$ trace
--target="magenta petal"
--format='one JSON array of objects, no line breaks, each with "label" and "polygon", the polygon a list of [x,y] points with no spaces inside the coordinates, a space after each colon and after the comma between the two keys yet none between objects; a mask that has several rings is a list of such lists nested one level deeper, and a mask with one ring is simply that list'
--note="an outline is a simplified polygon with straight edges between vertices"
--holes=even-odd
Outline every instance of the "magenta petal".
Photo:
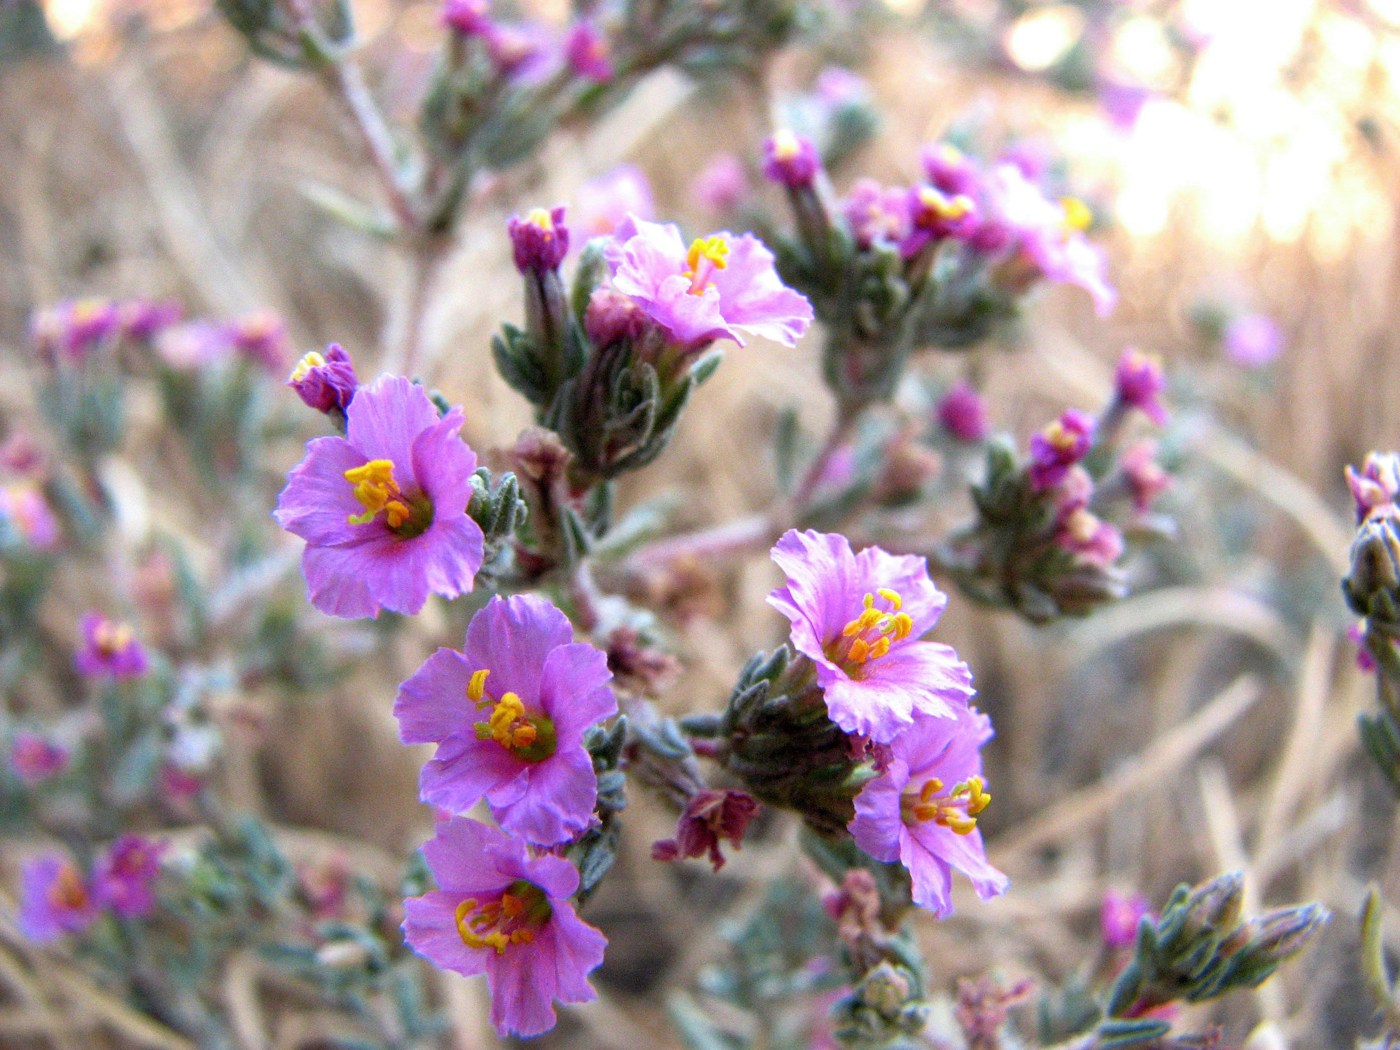
[{"label": "magenta petal", "polygon": [[540,704],[553,719],[560,744],[580,739],[585,729],[617,713],[617,702],[607,684],[612,678],[605,653],[591,645],[583,643],[572,643],[554,648],[545,659],[539,685]]},{"label": "magenta petal", "polygon": [[888,690],[896,690],[909,695],[913,709],[933,717],[952,718],[975,694],[970,670],[949,646],[930,642],[912,642],[895,648],[886,656],[867,665],[866,677],[859,683],[871,697],[883,695],[885,703],[891,702]]},{"label": "magenta petal", "polygon": [[508,803],[494,793],[488,794],[494,816],[504,829],[538,845],[553,845],[573,838],[590,824],[597,795],[597,781],[590,755],[581,748],[558,751],[553,757],[528,769],[529,785]]},{"label": "magenta petal", "polygon": [[461,896],[436,890],[419,897],[408,898],[403,901],[405,918],[402,925],[406,942],[419,954],[430,959],[437,965],[467,976],[479,975],[486,971],[486,951],[471,949],[463,942],[456,926],[455,910]]},{"label": "magenta petal", "polygon": [[308,598],[312,605],[323,613],[346,618],[377,617],[380,607],[372,594],[362,571],[363,558],[356,548],[308,546],[303,553],[302,562],[303,573],[308,585]]},{"label": "magenta petal", "polygon": [[952,912],[951,892],[952,886],[951,867],[928,849],[905,828],[901,833],[900,860],[910,873],[912,884],[912,897],[916,905],[931,910],[938,917],[945,917]]},{"label": "magenta petal", "polygon": [[560,908],[553,917],[550,926],[554,941],[553,952],[555,967],[556,995],[562,1002],[573,1003],[589,1002],[597,996],[587,980],[587,974],[602,963],[607,942],[605,936],[569,911]]},{"label": "magenta petal", "polygon": [[805,296],[783,285],[776,272],[774,255],[755,237],[746,233],[734,239],[727,267],[713,275],[712,279],[722,301],[725,322],[760,337],[794,347],[814,318],[813,308]]},{"label": "magenta petal", "polygon": [[857,845],[874,859],[887,862],[898,860],[900,853],[900,838],[903,826],[900,816],[900,795],[908,780],[908,767],[901,759],[893,759],[883,775],[865,786],[855,800],[855,817],[848,827]]},{"label": "magenta petal", "polygon": [[548,954],[553,939],[542,935],[529,952],[508,951],[502,955],[489,954],[486,963],[491,989],[490,1021],[500,1034],[510,1033],[526,1037],[540,1034],[555,1026],[556,1016],[553,1005],[556,989],[555,971]]},{"label": "magenta petal", "polygon": [[460,408],[455,408],[445,417],[416,436],[412,444],[411,459],[414,478],[434,502],[434,522],[459,518],[464,514],[471,495],[470,478],[477,465],[477,456],[460,437],[463,416]]},{"label": "magenta petal", "polygon": [[435,743],[457,733],[470,733],[478,714],[465,693],[472,671],[461,652],[440,647],[418,671],[401,685],[394,704],[393,712],[400,724],[400,740],[406,744]]},{"label": "magenta petal", "polygon": [[401,472],[413,470],[412,447],[416,435],[439,422],[438,411],[423,388],[400,376],[382,375],[371,383],[358,389],[347,410],[347,440],[368,459],[389,459]]},{"label": "magenta petal", "polygon": [[984,900],[1003,894],[1009,886],[1009,879],[987,860],[981,833],[975,829],[966,835],[959,835],[947,828],[929,824],[923,824],[910,829],[911,836],[926,850],[969,878],[979,896]]},{"label": "magenta petal", "polygon": [[366,458],[341,437],[326,437],[308,442],[306,459],[289,473],[287,485],[279,496],[278,507],[273,516],[281,527],[315,545],[342,544],[357,538],[356,527],[349,524],[348,517],[363,513],[363,508],[353,496],[353,486],[344,478],[344,471],[364,465]]},{"label": "magenta petal", "polygon": [[818,680],[823,688],[829,716],[837,725],[848,733],[871,738],[878,743],[887,743],[913,722],[914,695],[901,680],[883,680],[871,677],[855,681],[838,670],[827,677],[819,667]]},{"label": "magenta petal", "polygon": [[547,654],[553,649],[573,642],[572,626],[564,614],[544,599],[532,596],[513,596],[508,599],[497,596],[473,618],[467,630],[465,654],[473,667],[490,669],[487,685],[488,692],[497,698],[510,690],[525,698],[538,696],[540,678]]},{"label": "magenta petal", "polygon": [[[521,868],[526,858],[524,845],[508,837],[497,829],[477,821],[463,818],[455,818],[438,822],[433,838],[423,845],[423,854],[440,887],[459,896],[488,895],[499,891],[521,876]],[[461,863],[466,856],[473,859],[469,865]]]},{"label": "magenta petal", "polygon": [[463,813],[486,795],[508,787],[524,770],[526,765],[493,740],[481,741],[470,735],[460,734],[448,738],[440,744],[434,758],[425,764],[420,775],[420,795],[424,801],[456,813]]},{"label": "magenta petal", "polygon": [[546,892],[549,897],[559,899],[571,897],[578,889],[580,882],[579,873],[570,862],[560,857],[544,854],[530,861],[528,872],[521,872],[521,877],[525,877]]}]

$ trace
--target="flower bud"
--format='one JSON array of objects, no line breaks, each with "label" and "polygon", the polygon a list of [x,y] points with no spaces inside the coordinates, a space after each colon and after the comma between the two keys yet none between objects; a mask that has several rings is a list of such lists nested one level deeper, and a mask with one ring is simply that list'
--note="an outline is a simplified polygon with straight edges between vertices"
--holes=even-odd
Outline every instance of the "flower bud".
[{"label": "flower bud", "polygon": [[339,344],[333,343],[327,345],[325,355],[314,351],[306,353],[293,370],[286,384],[292,387],[306,405],[323,413],[344,412],[355,395],[358,383],[351,359]]},{"label": "flower bud", "polygon": [[939,424],[954,438],[963,443],[978,443],[985,439],[989,431],[986,407],[982,398],[972,386],[964,381],[960,381],[949,388],[937,405],[936,413]]},{"label": "flower bud", "polygon": [[820,160],[814,145],[810,140],[785,129],[777,132],[765,141],[763,173],[770,180],[791,189],[803,189],[811,186],[820,168]]},{"label": "flower bud", "polygon": [[1373,514],[1361,525],[1351,547],[1349,572],[1342,582],[1343,593],[1350,607],[1359,615],[1368,617],[1393,627],[1400,624],[1400,532],[1400,523],[1392,514]]},{"label": "flower bud", "polygon": [[558,269],[567,252],[569,244],[569,230],[564,224],[565,209],[560,205],[550,210],[539,208],[531,210],[523,220],[513,215],[508,221],[509,234],[511,238],[515,265],[522,275],[547,273]]}]

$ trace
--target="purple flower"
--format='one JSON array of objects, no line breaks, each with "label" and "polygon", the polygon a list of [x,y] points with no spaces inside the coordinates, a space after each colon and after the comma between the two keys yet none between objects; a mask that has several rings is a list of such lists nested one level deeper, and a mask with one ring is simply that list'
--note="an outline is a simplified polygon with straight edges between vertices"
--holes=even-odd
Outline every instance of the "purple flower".
[{"label": "purple flower", "polygon": [[958,708],[954,718],[917,718],[913,726],[892,740],[890,761],[881,776],[867,784],[855,800],[856,816],[848,827],[858,846],[875,859],[890,862],[898,860],[912,876],[914,902],[942,917],[951,913],[952,870],[957,869],[969,878],[982,900],[1003,894],[1009,885],[1007,878],[987,861],[976,819],[990,801],[982,774],[980,748],[994,735],[989,718],[974,708]]},{"label": "purple flower", "polygon": [[1154,92],[1144,85],[1106,79],[1100,82],[1097,89],[1098,99],[1105,115],[1112,126],[1122,131],[1132,131],[1146,105],[1154,96]]},{"label": "purple flower", "polygon": [[1376,508],[1390,508],[1395,504],[1400,493],[1400,454],[1372,452],[1367,455],[1360,472],[1348,464],[1345,469],[1346,481],[1353,497],[1357,523],[1363,523]]},{"label": "purple flower", "polygon": [[57,547],[60,538],[59,525],[42,491],[37,485],[27,482],[0,486],[0,522],[10,528],[29,546],[37,550],[51,550]]},{"label": "purple flower", "polygon": [[423,853],[440,889],[404,901],[406,943],[437,966],[471,977],[485,972],[491,992],[491,1021],[499,1033],[531,1036],[547,1031],[557,1022],[553,1002],[582,1003],[596,998],[586,976],[602,962],[607,938],[578,918],[567,900],[578,888],[579,874],[566,860],[553,856],[529,857],[524,843],[476,821],[458,817],[438,825],[434,838],[424,845]]},{"label": "purple flower", "polygon": [[734,154],[726,152],[715,155],[709,160],[696,176],[690,187],[690,196],[711,213],[722,215],[734,211],[750,192],[748,175],[741,160]]},{"label": "purple flower", "polygon": [[182,307],[177,301],[136,299],[119,303],[117,307],[120,331],[124,337],[137,341],[148,342],[165,328],[178,322],[182,315]]},{"label": "purple flower", "polygon": [[811,186],[820,168],[820,159],[812,141],[783,128],[768,138],[763,145],[764,155],[763,173],[769,180],[792,189],[801,189]]},{"label": "purple flower", "polygon": [[1166,387],[1165,379],[1159,359],[1142,353],[1134,348],[1128,348],[1122,354],[1115,370],[1115,396],[1123,406],[1139,408],[1159,427],[1167,422],[1167,412],[1160,400],[1160,395]]},{"label": "purple flower", "polygon": [[558,269],[569,248],[569,230],[564,224],[565,209],[560,205],[550,210],[537,208],[530,211],[523,220],[514,215],[509,218],[508,227],[516,268],[522,274],[541,274]]},{"label": "purple flower", "polygon": [[926,177],[931,184],[944,193],[953,196],[960,195],[975,196],[978,189],[978,179],[976,167],[963,151],[949,143],[943,142],[926,146],[920,155]]},{"label": "purple flower", "polygon": [[720,839],[727,840],[735,849],[739,849],[748,826],[759,810],[758,802],[746,792],[732,789],[703,789],[691,797],[678,821],[676,838],[659,841],[653,844],[652,859],[660,861],[671,861],[682,857],[695,858],[708,855],[713,870],[718,872],[726,861],[720,849]]},{"label": "purple flower", "polygon": [[30,786],[48,779],[66,768],[70,756],[65,748],[36,733],[21,731],[15,734],[11,744],[10,757],[12,768],[21,781]]},{"label": "purple flower", "polygon": [[643,219],[651,219],[655,210],[651,189],[645,174],[634,165],[624,164],[580,185],[574,211],[574,224],[586,237],[611,235],[630,215]]},{"label": "purple flower", "polygon": [[488,36],[494,27],[489,17],[490,5],[489,0],[445,0],[441,13],[441,19],[444,25],[465,37]]},{"label": "purple flower", "polygon": [[908,214],[910,218],[910,231],[900,245],[901,255],[908,259],[917,255],[927,244],[948,239],[962,239],[972,235],[977,225],[976,207],[972,199],[964,195],[947,195],[933,186],[925,185],[909,190]]},{"label": "purple flower", "polygon": [[1103,944],[1110,950],[1119,950],[1131,947],[1136,939],[1138,925],[1144,916],[1151,916],[1151,905],[1143,894],[1124,894],[1111,887],[1104,895],[1100,911],[1100,927]]},{"label": "purple flower", "polygon": [[85,359],[119,332],[118,305],[109,299],[86,298],[79,300],[65,300],[37,313],[31,318],[29,333],[31,344],[42,359],[52,364],[62,360],[75,362]]},{"label": "purple flower", "polygon": [[613,79],[615,72],[611,62],[608,41],[589,20],[580,20],[573,25],[566,34],[563,45],[564,56],[570,68],[579,76],[595,83],[607,83]]},{"label": "purple flower", "polygon": [[1105,568],[1115,564],[1122,555],[1125,546],[1122,535],[1115,526],[1100,519],[1085,506],[1079,505],[1066,513],[1056,527],[1055,544],[1074,555],[1079,563]]},{"label": "purple flower", "polygon": [[817,99],[829,110],[837,111],[845,108],[869,104],[870,90],[866,81],[860,76],[849,69],[838,66],[826,66],[819,72],[814,85]]},{"label": "purple flower", "polygon": [[1228,357],[1237,364],[1251,369],[1267,365],[1277,358],[1283,347],[1283,334],[1273,320],[1266,315],[1257,313],[1237,316],[1226,327],[1223,337],[1223,346]]},{"label": "purple flower", "polygon": [[458,435],[464,419],[459,408],[442,418],[424,390],[404,378],[386,375],[359,389],[347,410],[347,436],[319,438],[309,443],[306,459],[290,472],[274,516],[282,527],[308,541],[302,563],[311,603],[325,613],[345,617],[377,616],[381,609],[415,615],[432,592],[450,598],[469,591],[483,559],[484,538],[480,528],[465,513],[477,456]]},{"label": "purple flower", "polygon": [[1059,483],[1071,467],[1083,459],[1092,445],[1094,423],[1087,415],[1071,408],[1039,433],[1031,436],[1029,476],[1034,491],[1044,491]]},{"label": "purple flower", "polygon": [[617,712],[605,653],[587,643],[575,643],[568,617],[540,596],[520,595],[508,599],[497,596],[470,621],[463,652],[441,648],[400,688],[394,708],[404,743],[437,743],[436,756],[423,767],[420,784],[423,800],[455,813],[463,812],[485,796],[497,821],[507,831],[538,845],[553,845],[575,837],[591,823],[598,787],[591,759],[583,743],[584,730]]},{"label": "purple flower", "polygon": [[1171,477],[1156,460],[1157,444],[1152,441],[1142,441],[1131,448],[1121,457],[1120,468],[1128,485],[1134,508],[1139,514],[1146,513],[1159,495],[1172,485]]},{"label": "purple flower", "polygon": [[80,624],[85,644],[74,656],[74,667],[79,673],[89,677],[110,677],[116,679],[138,678],[146,674],[149,668],[148,656],[128,624],[110,620],[99,612],[93,611],[84,615]]},{"label": "purple flower", "polygon": [[97,918],[98,910],[88,884],[72,861],[53,855],[46,855],[27,862],[22,869],[19,925],[25,936],[37,943],[51,942],[65,934],[82,932]]},{"label": "purple flower", "polygon": [[306,405],[323,413],[344,412],[354,397],[359,385],[351,359],[338,343],[330,343],[324,355],[315,351],[309,352],[302,357],[288,378],[286,385],[291,386]]},{"label": "purple flower", "polygon": [[989,431],[986,404],[976,390],[965,381],[959,381],[949,388],[937,405],[936,413],[939,424],[957,440],[967,443],[976,443],[985,439]]},{"label": "purple flower", "polygon": [[860,249],[868,249],[877,243],[894,244],[903,242],[909,235],[912,225],[907,191],[902,188],[887,188],[867,177],[855,181],[840,208]]},{"label": "purple flower", "polygon": [[97,862],[93,879],[93,896],[98,903],[123,918],[145,917],[155,909],[156,901],[153,887],[160,873],[160,857],[168,843],[154,841],[139,835],[127,834],[118,838]]},{"label": "purple flower", "polygon": [[228,336],[235,350],[271,373],[279,374],[293,351],[285,324],[280,317],[268,310],[259,310],[239,318],[228,325]]},{"label": "purple flower", "polygon": [[792,622],[791,644],[814,662],[830,718],[845,731],[886,744],[914,722],[916,713],[952,719],[973,694],[970,671],[949,646],[918,640],[934,626],[948,599],[929,579],[924,558],[894,555],[872,546],[855,555],[844,535],[788,530],[772,550],[772,557],[788,578],[786,585],[773,591],[767,600]]},{"label": "purple flower", "polygon": [[759,336],[793,347],[812,321],[812,306],[803,295],[783,285],[775,270],[773,256],[754,235],[723,232],[694,240],[687,250],[677,227],[638,220],[632,226],[631,234],[617,249],[613,277],[613,287],[634,299],[677,342],[688,347],[702,346],[718,338],[729,338],[744,346],[744,335]]},{"label": "purple flower", "polygon": [[228,326],[205,320],[198,320],[168,326],[159,331],[154,338],[156,354],[167,367],[180,372],[196,372],[224,362],[234,354],[235,348],[231,330]]}]

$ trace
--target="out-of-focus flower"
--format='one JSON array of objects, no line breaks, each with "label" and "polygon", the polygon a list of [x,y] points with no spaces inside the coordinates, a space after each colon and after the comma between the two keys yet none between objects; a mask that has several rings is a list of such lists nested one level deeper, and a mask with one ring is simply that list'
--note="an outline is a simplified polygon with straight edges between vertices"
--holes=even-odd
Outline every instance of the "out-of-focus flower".
[{"label": "out-of-focus flower", "polygon": [[60,302],[33,315],[30,322],[29,334],[32,347],[42,359],[50,363],[64,361],[75,362],[83,360],[118,333],[120,324],[117,304],[110,299],[87,298]]},{"label": "out-of-focus flower", "polygon": [[950,143],[940,142],[925,147],[921,153],[922,166],[929,182],[945,194],[952,196],[961,195],[976,196],[978,188],[978,176],[975,164],[965,153]]},{"label": "out-of-focus flower", "polygon": [[272,374],[281,374],[293,352],[285,322],[271,311],[259,310],[239,318],[228,326],[228,336],[235,350]]},{"label": "out-of-focus flower", "polygon": [[440,14],[443,24],[464,37],[487,36],[494,27],[490,17],[490,0],[445,0]]},{"label": "out-of-focus flower", "polygon": [[536,845],[553,845],[574,837],[590,824],[597,795],[597,779],[583,737],[586,729],[617,712],[605,653],[586,643],[575,643],[569,618],[541,596],[519,595],[507,599],[497,596],[471,619],[463,652],[441,647],[400,689],[393,708],[404,743],[437,743],[435,757],[424,766],[420,782],[423,800],[460,814],[485,796],[502,828]]},{"label": "out-of-focus flower", "polygon": [[324,413],[345,412],[358,389],[358,380],[350,357],[338,343],[330,343],[323,354],[316,351],[309,352],[302,357],[289,376],[287,382],[307,406]]},{"label": "out-of-focus flower", "polygon": [[916,714],[952,719],[973,695],[970,671],[950,646],[919,640],[934,626],[948,599],[930,580],[924,558],[892,555],[874,546],[854,554],[844,535],[787,531],[771,552],[788,581],[769,595],[768,601],[792,622],[791,645],[814,662],[830,718],[845,731],[886,744],[914,722]]},{"label": "out-of-focus flower", "polygon": [[1152,917],[1150,903],[1144,895],[1136,893],[1130,895],[1111,888],[1104,894],[1100,911],[1100,930],[1104,946],[1113,951],[1131,947],[1136,937],[1138,925],[1144,916]]},{"label": "out-of-focus flower", "polygon": [[890,743],[892,756],[882,775],[865,786],[855,801],[856,815],[849,828],[857,844],[875,859],[888,862],[898,861],[911,873],[914,902],[942,917],[950,913],[952,874],[954,868],[970,878],[979,896],[985,900],[1006,892],[1008,879],[988,863],[976,819],[990,801],[982,774],[980,748],[994,735],[989,718],[974,708],[961,707],[952,718],[919,718]]},{"label": "out-of-focus flower", "polygon": [[35,484],[28,481],[0,486],[0,523],[12,530],[26,545],[37,550],[46,551],[57,548],[60,538],[59,525],[41,489]]},{"label": "out-of-focus flower", "polygon": [[405,900],[404,935],[411,948],[440,967],[468,976],[486,973],[491,993],[491,1021],[501,1035],[533,1036],[548,1030],[557,1022],[553,1002],[580,1003],[596,998],[586,976],[602,962],[607,938],[578,918],[567,899],[578,889],[579,873],[564,859],[547,855],[530,859],[524,843],[476,821],[459,817],[438,825],[435,836],[422,849],[439,889]]},{"label": "out-of-focus flower", "polygon": [[859,247],[864,250],[878,244],[899,244],[908,237],[911,227],[908,191],[897,187],[887,188],[872,179],[863,178],[856,181],[841,204],[841,210]]},{"label": "out-of-focus flower", "polygon": [[1083,459],[1092,445],[1094,426],[1093,420],[1082,412],[1070,408],[1040,432],[1032,436],[1030,446],[1029,478],[1035,491],[1044,491],[1058,484],[1072,467]]},{"label": "out-of-focus flower", "polygon": [[126,834],[117,839],[95,865],[93,880],[93,895],[98,904],[123,918],[141,917],[150,914],[156,906],[154,886],[160,872],[160,857],[168,845],[136,834]]},{"label": "out-of-focus flower", "polygon": [[1392,513],[1400,493],[1400,454],[1371,451],[1367,456],[1359,473],[1349,464],[1345,469],[1347,484],[1353,496],[1357,523],[1361,523],[1375,511],[1380,509],[1385,513]]},{"label": "out-of-focus flower", "polygon": [[574,23],[566,33],[563,44],[564,56],[570,67],[578,76],[596,83],[607,83],[613,79],[615,72],[611,61],[608,41],[591,22],[585,19]]},{"label": "out-of-focus flower", "polygon": [[1106,568],[1115,564],[1123,554],[1124,546],[1122,534],[1115,526],[1102,520],[1085,506],[1078,506],[1063,517],[1056,530],[1055,541],[1058,546],[1074,555],[1079,562],[1101,568]]},{"label": "out-of-focus flower", "polygon": [[167,326],[158,332],[154,340],[156,354],[167,367],[180,372],[195,372],[228,360],[235,352],[234,340],[228,326],[205,320],[197,320]]},{"label": "out-of-focus flower", "polygon": [[1259,368],[1269,364],[1277,358],[1283,347],[1282,332],[1274,321],[1266,315],[1256,313],[1237,316],[1226,327],[1222,341],[1223,347],[1228,357],[1237,364],[1249,368]]},{"label": "out-of-focus flower", "polygon": [[537,22],[512,23],[493,23],[484,35],[488,52],[500,74],[516,85],[533,85],[543,81],[559,68],[560,57],[551,30],[545,24]]},{"label": "out-of-focus flower", "polygon": [[22,869],[19,925],[25,936],[37,943],[48,943],[68,934],[81,932],[89,927],[98,915],[98,907],[88,884],[73,861],[54,855],[45,855],[27,862]]},{"label": "out-of-focus flower", "polygon": [[859,106],[867,104],[870,99],[870,89],[864,78],[846,68],[838,66],[827,66],[821,70],[815,81],[815,94],[819,102],[832,111],[851,106]]},{"label": "out-of-focus flower", "polygon": [[936,414],[939,425],[958,441],[975,444],[985,439],[990,429],[985,403],[981,396],[971,385],[964,381],[958,381],[949,388],[937,404]]},{"label": "out-of-focus flower", "polygon": [[135,299],[118,303],[118,322],[121,333],[125,338],[145,342],[152,340],[159,332],[180,321],[183,311],[179,303],[172,300]]},{"label": "out-of-focus flower", "polygon": [[80,624],[85,643],[74,656],[74,667],[79,673],[89,677],[110,677],[116,679],[138,678],[146,674],[149,668],[149,660],[144,648],[136,638],[129,624],[111,620],[99,612],[93,611],[84,615]]},{"label": "out-of-focus flower", "polygon": [[67,767],[70,756],[68,750],[45,737],[33,732],[21,731],[14,734],[10,750],[11,767],[22,782],[32,786],[57,774]]},{"label": "out-of-focus flower", "polygon": [[764,156],[763,173],[769,180],[792,189],[804,188],[811,185],[820,169],[820,158],[811,140],[783,128],[767,139],[763,144]]},{"label": "out-of-focus flower", "polygon": [[1098,84],[1097,94],[1100,105],[1110,124],[1121,131],[1129,131],[1135,127],[1144,108],[1155,95],[1153,90],[1143,85],[1105,79]]},{"label": "out-of-focus flower", "polygon": [[690,196],[713,215],[727,215],[738,207],[751,193],[748,174],[740,158],[732,153],[724,152],[714,155],[697,174],[690,187]]},{"label": "out-of-focus flower", "polygon": [[775,271],[773,254],[752,234],[735,235],[723,232],[694,240],[687,250],[675,225],[636,221],[620,232],[628,234],[616,251],[612,286],[635,300],[653,321],[667,331],[673,340],[687,347],[699,347],[724,337],[743,345],[747,334],[794,346],[814,318],[811,305],[803,295],[785,286]]},{"label": "out-of-focus flower", "polygon": [[573,225],[586,237],[605,236],[613,233],[629,215],[642,219],[651,219],[656,212],[650,185],[644,173],[636,165],[623,164],[580,185],[573,213]]},{"label": "out-of-focus flower", "polygon": [[717,872],[726,863],[719,847],[721,840],[727,840],[736,850],[740,847],[749,823],[758,812],[759,804],[746,791],[705,789],[698,792],[689,800],[678,821],[676,838],[655,842],[652,852],[653,860],[668,861],[682,857],[695,858],[708,854],[713,870]]},{"label": "out-of-focus flower", "polygon": [[508,230],[511,241],[515,266],[521,274],[541,274],[558,269],[566,254],[570,243],[568,227],[564,224],[565,210],[561,205],[550,210],[532,209],[523,219],[512,215],[508,221]]},{"label": "out-of-focus flower", "polygon": [[1164,425],[1167,420],[1167,412],[1160,399],[1166,383],[1160,360],[1130,347],[1124,351],[1115,369],[1115,396],[1123,406],[1139,409],[1158,425]]},{"label": "out-of-focus flower", "polygon": [[1156,460],[1157,446],[1155,441],[1147,440],[1135,444],[1124,453],[1120,461],[1120,468],[1129,488],[1134,508],[1137,513],[1142,514],[1150,510],[1157,497],[1171,486],[1172,478]]},{"label": "out-of-focus flower", "polygon": [[464,419],[459,407],[442,418],[424,390],[404,378],[386,375],[359,389],[347,410],[347,436],[318,438],[307,445],[307,457],[291,471],[274,515],[280,526],[308,541],[302,561],[311,603],[327,614],[345,617],[377,616],[381,609],[416,615],[432,592],[450,598],[470,591],[484,554],[484,536],[479,526],[465,513],[477,456],[458,435]]}]

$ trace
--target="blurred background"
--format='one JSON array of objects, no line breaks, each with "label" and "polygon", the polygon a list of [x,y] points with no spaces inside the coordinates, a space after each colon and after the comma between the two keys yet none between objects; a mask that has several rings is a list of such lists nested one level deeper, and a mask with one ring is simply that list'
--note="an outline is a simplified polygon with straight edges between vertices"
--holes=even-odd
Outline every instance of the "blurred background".
[{"label": "blurred background", "polygon": [[[850,30],[779,56],[760,81],[697,86],[670,73],[653,76],[595,125],[562,130],[526,165],[473,187],[472,208],[426,297],[419,372],[467,410],[466,437],[477,450],[510,444],[529,409],[492,371],[487,339],[522,307],[504,224],[510,213],[577,200],[581,184],[628,162],[649,179],[658,216],[698,233],[717,224],[694,181],[720,151],[754,161],[763,137],[801,111],[822,69],[836,64],[860,76],[879,127],[831,172],[838,190],[863,173],[891,182],[915,177],[920,146],[953,135],[987,157],[1012,149],[1046,167],[1090,204],[1121,301],[1106,320],[1072,287],[1041,294],[1011,344],[926,363],[939,381],[975,374],[997,427],[1022,439],[1068,405],[1092,408],[1108,394],[1113,361],[1129,344],[1163,357],[1174,418],[1162,439],[1177,480],[1169,501],[1180,531],[1136,562],[1133,595],[1087,620],[1037,629],[954,596],[937,634],[966,658],[1000,734],[987,753],[997,804],[986,820],[990,857],[1014,879],[1007,898],[922,926],[937,989],[984,970],[1058,984],[1095,950],[1100,902],[1109,887],[1161,900],[1176,882],[1242,867],[1254,906],[1317,897],[1337,913],[1320,947],[1254,995],[1236,995],[1214,1014],[1235,1034],[1270,1018],[1296,1047],[1349,1046],[1371,1023],[1356,971],[1356,912],[1366,879],[1400,901],[1393,800],[1359,753],[1354,715],[1374,702],[1372,683],[1356,666],[1338,586],[1353,528],[1342,466],[1400,443],[1400,4],[1393,0],[1081,0],[1075,3],[889,0],[885,6],[825,2],[821,16]],[[176,298],[192,313],[232,317],[267,309],[284,319],[297,352],[339,341],[366,376],[397,359],[420,292],[403,249],[341,221],[344,200],[376,200],[372,173],[339,110],[318,81],[259,62],[202,0],[0,0],[0,419],[11,432],[35,416],[27,325],[37,307],[81,296]],[[251,687],[225,697],[227,795],[295,836],[309,856],[342,855],[389,872],[425,838],[431,818],[414,791],[420,755],[398,746],[390,706],[397,682],[457,629],[430,615],[392,638],[391,658],[297,702]],[[636,794],[618,868],[587,913],[612,939],[596,1005],[571,1012],[547,1046],[679,1046],[664,1020],[664,990],[689,987],[727,950],[713,916],[756,902],[766,881],[795,864],[787,823],[776,819],[717,876],[648,860],[672,817]],[[734,351],[695,400],[668,455],[623,488],[623,504],[672,495],[677,529],[717,523],[763,508],[776,497],[767,453],[779,414],[794,403],[817,431],[827,404],[812,337],[795,351],[756,345]],[[762,554],[702,564],[669,608],[670,643],[682,671],[661,705],[675,711],[718,708],[744,659],[785,633],[762,599],[778,580]],[[159,1046],[124,1012],[27,968],[32,949],[6,931],[0,956],[0,1046]],[[193,469],[162,442],[157,404],[130,404],[121,542],[136,550],[156,528],[209,553],[219,546],[219,507],[190,496]],[[355,0],[362,63],[390,120],[410,124],[442,36],[436,2]],[[315,1016],[255,974],[235,972],[226,991],[273,1047],[331,1045]],[[441,984],[466,1046],[496,1046],[484,1022],[484,989],[446,977]],[[59,637],[108,584],[102,575],[70,582],[40,613]],[[313,427],[301,417],[258,470],[267,509]],[[16,701],[28,712],[61,712],[66,698],[37,690]],[[563,24],[567,3],[523,4],[534,17]],[[139,584],[137,565],[112,553],[103,570]],[[367,646],[365,631],[335,628],[342,646]],[[754,191],[779,215],[772,187]]]}]

